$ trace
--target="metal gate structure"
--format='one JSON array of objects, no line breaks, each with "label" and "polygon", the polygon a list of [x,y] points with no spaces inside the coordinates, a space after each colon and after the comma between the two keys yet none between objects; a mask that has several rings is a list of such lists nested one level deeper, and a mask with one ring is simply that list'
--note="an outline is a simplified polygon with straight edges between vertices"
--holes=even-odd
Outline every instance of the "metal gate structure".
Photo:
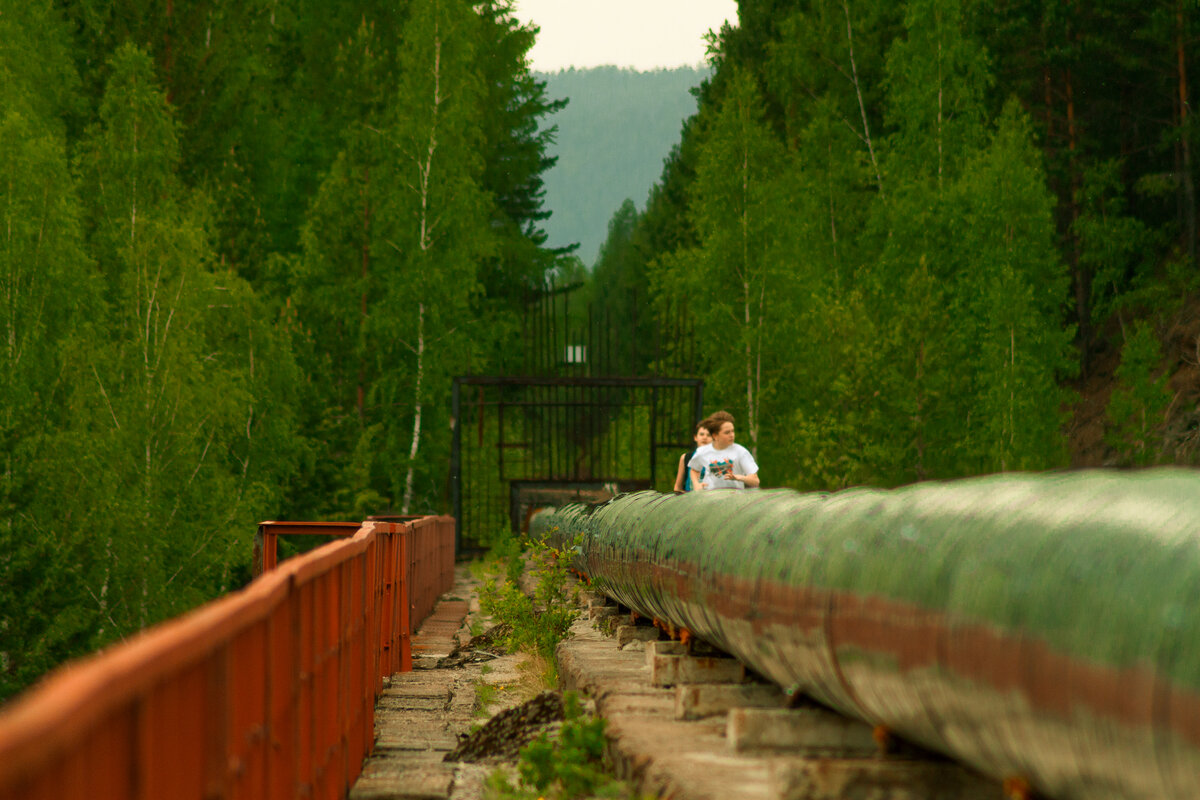
[{"label": "metal gate structure", "polygon": [[453,379],[453,439],[451,482],[458,556],[481,552],[509,531],[520,530],[531,511],[540,506],[607,499],[620,492],[649,488],[671,492],[680,455],[691,448],[690,428],[702,415],[703,381],[696,378],[635,377],[466,376]]}]

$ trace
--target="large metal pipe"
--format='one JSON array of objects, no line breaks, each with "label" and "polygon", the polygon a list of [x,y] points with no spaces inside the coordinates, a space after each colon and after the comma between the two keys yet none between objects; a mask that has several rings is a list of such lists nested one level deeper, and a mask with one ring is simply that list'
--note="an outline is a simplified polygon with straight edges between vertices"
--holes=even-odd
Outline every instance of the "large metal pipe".
[{"label": "large metal pipe", "polygon": [[1200,798],[1200,472],[1170,467],[1137,473],[1102,471],[1041,475],[1005,475],[884,490],[854,489],[831,494],[732,490],[670,495],[639,491],[593,507],[577,505],[539,513],[533,531],[578,546],[577,565],[600,591],[642,614],[668,621],[738,657],[763,676],[843,712],[964,762],[998,779],[1021,778],[1050,798],[1081,799]]}]

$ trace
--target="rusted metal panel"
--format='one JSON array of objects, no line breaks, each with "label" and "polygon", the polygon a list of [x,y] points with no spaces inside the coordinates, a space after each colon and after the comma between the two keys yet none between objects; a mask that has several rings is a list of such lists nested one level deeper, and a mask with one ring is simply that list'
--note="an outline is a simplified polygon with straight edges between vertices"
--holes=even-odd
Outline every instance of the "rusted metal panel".
[{"label": "rusted metal panel", "polygon": [[[418,582],[423,596],[448,590],[453,582],[453,519],[438,518],[417,523],[374,522],[354,527],[353,537],[328,544],[268,571],[242,590],[148,631],[121,646],[62,668],[0,713],[0,800],[230,798],[337,798],[344,797],[373,743],[374,701],[384,674],[411,667],[409,633],[422,617],[410,616],[407,587]],[[280,532],[313,531],[322,526],[270,523],[259,531],[264,543]],[[424,552],[431,566],[414,572],[409,553]],[[385,640],[395,657],[384,657]]]},{"label": "rusted metal panel", "polygon": [[[316,535],[353,536],[364,523],[351,522],[267,521],[258,525],[254,539],[252,569],[255,577],[278,566],[278,537],[284,535]],[[376,518],[368,518],[369,522]]]},{"label": "rusted metal panel", "polygon": [[1200,588],[1200,473],[1162,468],[1133,474],[1101,471],[1047,475],[1008,475],[883,490],[854,489],[830,495],[784,491],[725,491],[672,496],[648,492],[625,496],[597,508],[569,507],[534,517],[534,529],[580,545],[577,563],[599,589],[641,614],[669,622],[736,655],[782,686],[962,761],[998,779],[1026,783],[1055,798],[1194,798],[1200,796],[1200,617],[1193,613]]}]

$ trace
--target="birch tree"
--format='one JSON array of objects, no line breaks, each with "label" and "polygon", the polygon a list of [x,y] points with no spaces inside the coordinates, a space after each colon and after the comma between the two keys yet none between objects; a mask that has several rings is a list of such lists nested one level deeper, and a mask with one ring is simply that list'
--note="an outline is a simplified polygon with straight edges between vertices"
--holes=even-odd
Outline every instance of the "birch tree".
[{"label": "birch tree", "polygon": [[441,473],[429,461],[440,454],[421,445],[431,411],[443,419],[450,375],[460,368],[470,347],[466,336],[471,297],[478,291],[477,264],[490,248],[487,232],[488,205],[480,184],[484,163],[479,153],[482,86],[476,63],[481,21],[472,6],[460,0],[420,0],[411,4],[409,20],[404,29],[399,88],[384,135],[387,151],[388,205],[383,211],[380,259],[384,262],[383,313],[373,316],[368,329],[386,366],[375,395],[381,407],[408,420],[404,426],[389,424],[388,444],[403,456],[391,485],[402,514],[419,506],[426,511],[440,490]]},{"label": "birch tree", "polygon": [[63,352],[92,329],[87,315],[102,310],[94,270],[84,250],[78,197],[68,167],[64,115],[73,107],[78,81],[69,59],[67,30],[49,2],[16,3],[0,1],[0,200],[0,701],[34,680],[43,670],[79,649],[87,638],[88,615],[79,613],[80,596],[72,580],[79,539],[62,519],[70,504],[50,489],[55,474],[68,466],[70,455],[56,445],[56,433],[70,420],[69,383],[62,375]]},{"label": "birch tree", "polygon": [[229,352],[226,312],[239,306],[245,292],[234,276],[213,274],[209,230],[211,217],[202,197],[186,191],[176,176],[179,154],[176,126],[147,54],[128,44],[115,53],[99,119],[83,143],[80,169],[90,201],[91,243],[106,281],[110,309],[107,341],[89,343],[76,356],[78,403],[88,405],[87,438],[70,488],[86,509],[87,523],[96,540],[87,583],[100,619],[97,642],[125,635],[191,605],[230,582],[230,570],[242,552],[233,531],[257,510],[248,505],[248,441],[254,433],[253,404],[241,352]]},{"label": "birch tree", "polygon": [[1059,384],[1073,372],[1072,330],[1061,325],[1060,314],[1068,299],[1069,281],[1065,266],[1054,249],[1053,203],[1033,140],[1030,122],[1014,101],[1006,107],[986,149],[968,160],[952,192],[952,203],[964,210],[964,221],[955,238],[956,260],[967,265],[954,279],[958,320],[952,344],[964,381],[964,395],[953,398],[958,406],[970,409],[971,420],[962,420],[959,437],[962,459],[954,468],[963,473],[1052,468],[1065,463],[1064,409],[1071,396]]}]

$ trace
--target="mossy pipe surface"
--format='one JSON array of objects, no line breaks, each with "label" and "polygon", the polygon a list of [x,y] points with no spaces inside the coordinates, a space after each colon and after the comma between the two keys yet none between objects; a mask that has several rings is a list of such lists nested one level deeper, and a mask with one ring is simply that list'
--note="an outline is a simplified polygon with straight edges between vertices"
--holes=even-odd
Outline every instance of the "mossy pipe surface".
[{"label": "mossy pipe surface", "polygon": [[576,564],[597,589],[646,616],[672,623],[740,658],[763,676],[852,716],[959,759],[999,779],[1020,777],[1051,798],[1200,798],[1200,472],[1170,467],[1140,472],[1091,471],[1040,475],[1009,474],[885,490],[853,489],[830,494],[784,490],[696,492],[678,496],[639,491],[596,506],[576,505],[542,512],[532,521],[534,534],[577,545]]}]

